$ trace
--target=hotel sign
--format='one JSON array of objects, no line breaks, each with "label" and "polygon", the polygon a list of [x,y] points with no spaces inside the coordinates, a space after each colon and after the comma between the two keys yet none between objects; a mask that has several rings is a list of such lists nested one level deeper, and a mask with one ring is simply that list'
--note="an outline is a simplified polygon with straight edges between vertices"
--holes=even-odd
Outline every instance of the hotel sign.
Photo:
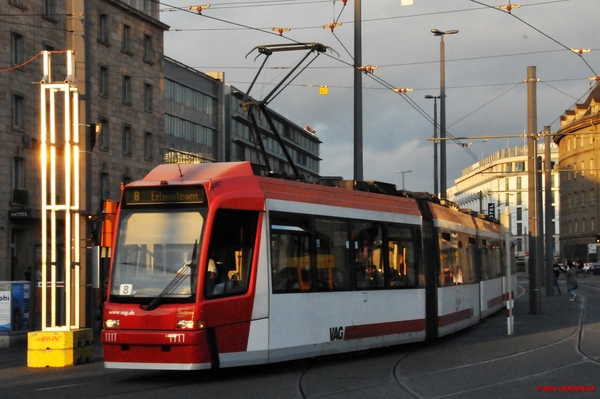
[{"label": "hotel sign", "polygon": [[29,209],[9,210],[8,214],[9,220],[14,221],[27,221],[31,219],[32,217],[32,210],[28,208]]}]

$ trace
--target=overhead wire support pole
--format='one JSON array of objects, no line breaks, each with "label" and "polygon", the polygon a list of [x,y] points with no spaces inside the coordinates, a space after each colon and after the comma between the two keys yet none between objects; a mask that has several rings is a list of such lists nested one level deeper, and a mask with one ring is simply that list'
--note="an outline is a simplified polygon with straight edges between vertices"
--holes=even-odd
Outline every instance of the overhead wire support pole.
[{"label": "overhead wire support pole", "polygon": [[552,204],[553,200],[552,191],[552,178],[551,145],[551,134],[550,126],[545,126],[544,130],[545,148],[544,167],[545,187],[544,191],[545,197],[544,217],[545,231],[545,256],[546,260],[545,265],[545,277],[546,296],[554,296],[553,260],[553,248],[554,246],[552,222],[553,217],[552,210]]},{"label": "overhead wire support pole", "polygon": [[541,255],[538,251],[539,247],[538,242],[540,238],[538,215],[538,176],[537,143],[537,103],[536,84],[537,82],[535,66],[529,66],[527,70],[527,88],[528,108],[527,112],[528,126],[528,188],[529,194],[528,205],[529,248],[529,262],[528,260],[529,284],[530,314],[540,315],[542,313],[541,304],[541,296],[539,276],[539,263]]},{"label": "overhead wire support pole", "polygon": [[359,68],[362,64],[362,57],[361,32],[362,28],[361,21],[361,0],[355,0],[354,17],[354,114],[354,181],[363,181],[363,124],[362,115],[363,111],[362,104],[362,72]]}]

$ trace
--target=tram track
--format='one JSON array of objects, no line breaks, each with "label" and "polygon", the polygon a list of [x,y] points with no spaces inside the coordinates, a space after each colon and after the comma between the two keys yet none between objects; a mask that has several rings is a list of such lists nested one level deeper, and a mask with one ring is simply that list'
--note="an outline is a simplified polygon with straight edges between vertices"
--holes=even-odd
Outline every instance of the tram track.
[{"label": "tram track", "polygon": [[[481,392],[485,390],[499,389],[504,386],[528,380],[533,378],[556,373],[571,367],[591,362],[596,364],[600,364],[600,357],[588,354],[582,347],[584,340],[586,305],[586,297],[582,294],[578,294],[578,298],[582,299],[576,330],[571,334],[555,342],[530,349],[520,351],[504,356],[479,362],[475,362],[454,367],[446,368],[429,373],[424,373],[406,378],[401,378],[398,370],[402,362],[407,360],[409,355],[398,361],[394,366],[393,374],[399,387],[417,399],[436,399],[456,397],[461,397],[467,394]],[[552,349],[575,339],[575,350],[582,358],[580,361],[568,363],[559,367],[550,368],[536,373],[532,373],[514,378],[484,384],[470,389],[465,389],[441,395],[423,395],[411,387],[410,381],[425,379],[435,380],[435,376],[470,369],[472,369],[512,359],[516,359],[520,357],[542,351]],[[518,286],[523,290],[518,297],[524,295],[525,291],[522,286]],[[600,290],[595,287],[589,287],[595,290]],[[416,351],[411,354],[419,353]]]}]

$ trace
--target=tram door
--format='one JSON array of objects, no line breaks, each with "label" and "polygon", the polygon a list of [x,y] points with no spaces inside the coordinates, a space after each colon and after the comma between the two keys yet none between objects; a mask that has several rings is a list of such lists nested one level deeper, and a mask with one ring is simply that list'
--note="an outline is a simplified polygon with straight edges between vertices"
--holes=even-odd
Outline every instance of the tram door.
[{"label": "tram door", "polygon": [[207,330],[213,365],[219,366],[217,354],[246,351],[254,298],[254,288],[250,282],[256,279],[255,248],[260,217],[258,211],[250,211],[221,209],[216,212],[210,237],[209,251],[207,264],[202,267],[205,274],[203,293],[206,300],[204,309],[206,321],[209,327]]}]

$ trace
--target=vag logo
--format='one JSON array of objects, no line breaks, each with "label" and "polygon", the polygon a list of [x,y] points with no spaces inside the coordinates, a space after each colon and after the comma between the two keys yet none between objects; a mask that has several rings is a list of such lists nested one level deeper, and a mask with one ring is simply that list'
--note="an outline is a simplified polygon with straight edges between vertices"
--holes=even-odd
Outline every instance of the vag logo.
[{"label": "vag logo", "polygon": [[343,340],[344,334],[344,329],[341,325],[340,327],[331,327],[330,330],[330,341],[341,340]]}]

